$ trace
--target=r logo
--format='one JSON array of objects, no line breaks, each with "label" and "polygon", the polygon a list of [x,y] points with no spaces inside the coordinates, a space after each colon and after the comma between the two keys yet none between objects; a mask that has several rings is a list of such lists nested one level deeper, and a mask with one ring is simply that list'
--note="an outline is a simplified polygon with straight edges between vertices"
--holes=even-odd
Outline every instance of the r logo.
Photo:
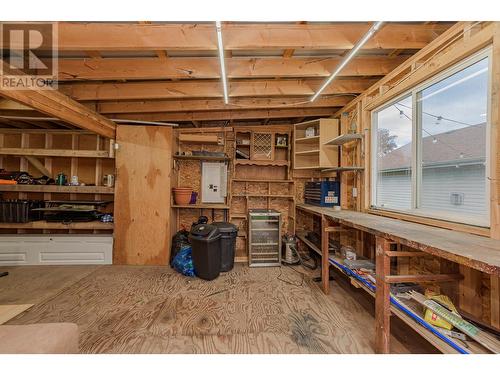
[{"label": "r logo", "polygon": [[33,88],[41,89],[46,88],[55,88],[57,73],[56,23],[12,23],[2,22],[0,26],[1,55],[3,62],[0,67],[1,77],[0,88],[7,89],[12,89],[16,88],[20,89]]}]

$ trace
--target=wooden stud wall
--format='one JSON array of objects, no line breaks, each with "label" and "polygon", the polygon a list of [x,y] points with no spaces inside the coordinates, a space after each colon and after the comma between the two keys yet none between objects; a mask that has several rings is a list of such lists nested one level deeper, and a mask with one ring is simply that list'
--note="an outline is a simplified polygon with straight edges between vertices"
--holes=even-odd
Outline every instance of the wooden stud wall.
[{"label": "wooden stud wall", "polygon": [[[84,182],[87,186],[70,188],[66,187],[31,185],[0,186],[0,192],[4,199],[70,200],[74,199],[87,200],[101,199],[114,201],[114,189],[102,187],[102,175],[107,174],[115,174],[115,164],[113,158],[77,157],[63,156],[66,154],[70,155],[81,152],[92,152],[96,151],[109,153],[109,140],[96,134],[82,131],[48,130],[20,130],[0,129],[0,148],[8,148],[13,149],[26,148],[29,155],[29,150],[57,150],[61,156],[42,156],[34,155],[30,157],[42,167],[46,168],[54,179],[58,173],[63,172],[70,181],[72,175],[78,175],[80,182]],[[0,167],[8,171],[25,171],[37,178],[43,174],[34,165],[21,155],[10,155],[2,154],[0,158]],[[112,230],[93,229],[23,229],[21,224],[18,229],[11,225],[2,225],[9,228],[0,229],[1,233],[104,233]],[[112,213],[113,208],[112,204],[106,208]],[[95,187],[88,186],[93,184],[98,185]]]},{"label": "wooden stud wall", "polygon": [[[362,150],[355,150],[356,154],[348,152],[342,156],[348,163],[356,157],[365,168],[358,180],[342,176],[343,200],[343,207],[381,214],[370,210],[370,148],[371,110],[395,97],[409,88],[429,78],[483,48],[493,45],[491,104],[490,162],[491,226],[489,230],[431,219],[411,217],[399,214],[391,214],[390,216],[404,220],[416,221],[421,223],[500,239],[500,133],[498,129],[500,122],[500,22],[482,23],[472,28],[470,23],[461,22],[451,28],[368,90],[346,106],[335,115],[341,119],[342,126],[356,120],[357,129],[365,135]],[[465,278],[458,283],[449,283],[440,285],[427,284],[428,287],[440,290],[450,296],[461,310],[484,323],[500,329],[500,282],[499,278],[430,256],[412,259],[398,258],[398,269],[407,270],[411,273],[452,273],[458,270]],[[353,186],[359,186],[359,197],[355,201],[349,194]],[[360,234],[351,234],[357,241],[359,250]],[[368,242],[373,247],[373,238],[367,242],[365,237],[365,249]]]}]

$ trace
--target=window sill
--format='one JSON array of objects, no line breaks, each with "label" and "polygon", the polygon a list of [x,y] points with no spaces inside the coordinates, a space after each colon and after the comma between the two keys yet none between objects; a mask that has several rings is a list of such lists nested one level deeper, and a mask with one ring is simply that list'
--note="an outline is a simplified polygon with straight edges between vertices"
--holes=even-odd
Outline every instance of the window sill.
[{"label": "window sill", "polygon": [[368,213],[402,220],[447,229],[489,237],[490,237],[490,228],[465,224],[445,220],[413,215],[399,211],[393,211],[372,207],[367,209]]}]

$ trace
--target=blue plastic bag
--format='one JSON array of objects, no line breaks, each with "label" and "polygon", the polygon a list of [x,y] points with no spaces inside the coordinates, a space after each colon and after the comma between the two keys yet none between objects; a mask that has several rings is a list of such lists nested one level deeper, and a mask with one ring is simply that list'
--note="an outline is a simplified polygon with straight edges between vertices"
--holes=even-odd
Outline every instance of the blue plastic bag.
[{"label": "blue plastic bag", "polygon": [[195,277],[194,268],[192,260],[192,250],[191,246],[185,246],[176,254],[173,260],[172,265],[175,270],[180,273],[186,276],[191,277]]}]

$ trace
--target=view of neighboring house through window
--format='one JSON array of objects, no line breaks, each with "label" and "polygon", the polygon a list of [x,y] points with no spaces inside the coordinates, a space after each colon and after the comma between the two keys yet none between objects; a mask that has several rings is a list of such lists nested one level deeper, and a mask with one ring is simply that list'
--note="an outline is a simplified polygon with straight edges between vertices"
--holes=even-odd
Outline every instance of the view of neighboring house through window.
[{"label": "view of neighboring house through window", "polygon": [[435,80],[418,87],[405,97],[387,105],[373,113],[375,150],[373,155],[376,159],[373,184],[372,205],[378,208],[405,211],[419,215],[484,226],[489,226],[489,208],[487,170],[487,129],[489,90],[488,55],[484,53],[463,66],[459,66]]},{"label": "view of neighboring house through window", "polygon": [[412,171],[411,165],[412,159],[412,123],[411,118],[412,98],[409,96],[389,106],[377,113],[378,126],[377,137],[377,170],[378,174],[377,178],[376,197],[377,206],[385,208],[396,209],[412,209],[412,177],[411,179]]}]

